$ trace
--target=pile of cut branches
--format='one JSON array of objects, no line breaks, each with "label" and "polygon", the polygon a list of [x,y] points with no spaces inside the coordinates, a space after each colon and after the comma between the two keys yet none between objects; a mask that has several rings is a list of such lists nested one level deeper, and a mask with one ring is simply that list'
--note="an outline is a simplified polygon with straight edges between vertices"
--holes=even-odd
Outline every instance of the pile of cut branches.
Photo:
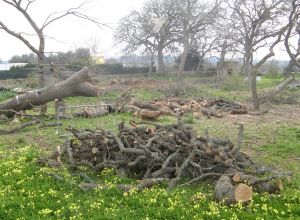
[{"label": "pile of cut branches", "polygon": [[[247,107],[236,102],[231,101],[220,98],[208,99],[203,98],[192,100],[185,99],[179,98],[172,98],[164,100],[157,100],[145,102],[141,102],[136,100],[132,97],[124,96],[120,101],[116,103],[117,109],[119,111],[131,112],[140,117],[144,119],[155,119],[162,115],[182,115],[186,113],[193,113],[195,117],[207,116],[208,118],[213,117],[222,117],[222,113],[227,112],[231,114],[247,114],[248,112]],[[124,100],[128,101],[124,104]]]},{"label": "pile of cut branches", "polygon": [[178,124],[162,126],[158,125],[143,127],[127,128],[122,122],[118,127],[119,131],[117,135],[112,132],[103,130],[93,131],[89,130],[79,131],[73,128],[67,129],[75,136],[71,140],[66,142],[64,147],[58,149],[52,158],[56,159],[57,162],[66,164],[75,169],[86,166],[98,172],[106,168],[113,168],[120,174],[142,180],[138,186],[134,186],[139,190],[157,183],[168,180],[170,189],[178,185],[184,179],[189,180],[180,186],[189,185],[203,180],[214,181],[222,177],[216,185],[216,199],[220,201],[224,200],[229,203],[240,201],[244,202],[250,200],[252,196],[252,188],[260,192],[267,192],[274,193],[282,190],[282,184],[278,179],[279,175],[274,175],[261,178],[259,176],[268,172],[255,165],[248,155],[242,152],[240,148],[243,127],[241,126],[237,147],[228,140],[210,137],[207,131],[205,137],[198,137],[192,127],[179,122]]}]

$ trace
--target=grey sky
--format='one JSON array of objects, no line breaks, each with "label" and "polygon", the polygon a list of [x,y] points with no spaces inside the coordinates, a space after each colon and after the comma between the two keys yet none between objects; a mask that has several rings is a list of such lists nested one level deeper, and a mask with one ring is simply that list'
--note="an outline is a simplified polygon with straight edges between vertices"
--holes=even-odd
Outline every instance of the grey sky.
[{"label": "grey sky", "polygon": [[[119,50],[113,46],[113,31],[120,19],[132,10],[136,10],[140,8],[145,0],[92,0],[90,4],[85,7],[87,14],[112,27],[112,29],[105,27],[101,29],[89,22],[78,19],[71,16],[67,17],[56,23],[50,26],[46,30],[46,35],[50,37],[46,42],[46,51],[50,52],[54,51],[55,52],[71,50],[80,47],[89,47],[94,41],[98,42],[98,51],[106,57],[121,55]],[[41,25],[49,13],[57,11],[63,11],[71,7],[76,6],[84,0],[37,0],[32,6],[30,12],[35,20]],[[18,32],[32,33],[31,28],[20,14],[15,10],[7,6],[0,1],[0,20],[4,22],[9,27]],[[7,60],[14,55],[20,55],[26,53],[30,53],[30,50],[18,40],[10,36],[0,29],[0,59]],[[282,45],[276,48],[276,59],[284,60],[289,58],[288,57]],[[263,57],[269,51],[267,50],[261,52],[256,56],[259,58]]]},{"label": "grey sky", "polygon": [[[118,51],[113,46],[113,28],[115,28],[120,18],[128,14],[131,10],[138,9],[142,6],[144,0],[94,0],[85,7],[87,14],[112,27],[112,29],[105,27],[101,29],[91,23],[70,16],[50,26],[46,30],[46,34],[51,38],[46,40],[46,51],[64,51],[83,46],[87,47],[96,39],[99,45],[99,51],[103,53],[104,56],[110,56],[117,55]],[[57,11],[63,11],[71,7],[77,6],[83,0],[39,0],[33,4],[30,11],[36,21],[41,25],[48,14]],[[32,33],[31,29],[21,15],[15,10],[5,5],[0,0],[0,20],[5,22],[7,26],[18,32]],[[3,60],[8,60],[12,55],[28,53],[31,51],[20,42],[7,34],[2,30],[0,30],[0,58]]]}]

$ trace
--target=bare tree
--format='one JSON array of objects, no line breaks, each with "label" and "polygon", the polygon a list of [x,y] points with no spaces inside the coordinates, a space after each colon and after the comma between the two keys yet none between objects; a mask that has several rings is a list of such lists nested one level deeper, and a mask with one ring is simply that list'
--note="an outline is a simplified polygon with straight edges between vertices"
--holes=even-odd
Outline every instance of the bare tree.
[{"label": "bare tree", "polygon": [[159,73],[165,72],[163,53],[168,50],[171,51],[174,49],[174,43],[178,41],[178,38],[176,14],[175,0],[149,0],[144,5],[143,9],[140,11],[133,11],[121,20],[115,36],[118,44],[124,44],[124,52],[129,53],[138,51],[144,53],[150,54],[150,57],[154,58],[155,53],[157,56],[157,62],[158,66],[157,71]]},{"label": "bare tree", "polygon": [[217,72],[217,76],[221,78],[221,71],[223,67],[226,60],[226,56],[230,53],[233,57],[238,51],[239,53],[239,47],[238,43],[234,40],[234,30],[231,25],[231,24],[227,22],[226,17],[224,20],[224,16],[226,16],[226,12],[222,7],[222,13],[220,13],[220,19],[217,20],[217,22],[214,26],[216,34],[217,40],[217,51],[219,55],[219,60]]},{"label": "bare tree", "polygon": [[[259,110],[259,101],[256,84],[256,75],[259,68],[270,58],[275,55],[274,51],[274,47],[282,40],[282,36],[286,29],[286,26],[283,27],[283,21],[286,15],[286,7],[287,1],[281,0],[225,0],[227,6],[231,11],[230,15],[227,19],[231,24],[235,33],[235,41],[241,45],[244,51],[244,56],[245,74],[250,79],[251,85],[251,91],[254,108]],[[269,52],[254,65],[254,55],[264,47],[269,47]]]},{"label": "bare tree", "polygon": [[154,37],[150,27],[146,24],[149,22],[147,16],[146,18],[144,14],[137,11],[132,11],[130,14],[121,19],[120,23],[115,34],[115,38],[116,44],[123,46],[123,51],[126,55],[130,55],[130,54],[138,51],[142,54],[145,54],[150,57],[150,69],[152,74],[155,53],[157,49],[157,45],[155,41],[155,37]]},{"label": "bare tree", "polygon": [[82,9],[89,1],[84,1],[79,5],[75,7],[70,8],[63,12],[56,12],[49,14],[41,25],[38,24],[38,19],[33,18],[29,11],[29,10],[37,0],[0,0],[1,4],[11,7],[17,11],[29,24],[33,30],[38,39],[38,44],[37,46],[27,38],[27,34],[13,30],[13,27],[8,27],[4,22],[0,20],[0,28],[10,35],[14,37],[24,43],[33,53],[37,55],[38,59],[39,71],[39,87],[41,88],[45,86],[44,62],[45,60],[45,40],[46,38],[45,33],[45,29],[56,22],[67,16],[74,16],[78,18],[86,20],[91,21],[98,25],[101,25],[97,20],[85,14]]},{"label": "bare tree", "polygon": [[[214,5],[211,7],[208,2],[204,2],[199,0],[177,0],[178,19],[178,23],[181,37],[181,41],[183,48],[183,53],[182,53],[178,70],[177,75],[178,77],[182,73],[184,68],[187,55],[191,48],[191,46],[197,38],[199,43],[201,37],[198,33],[200,32],[203,33],[208,30],[208,26],[212,25],[215,21],[218,16],[219,5],[218,1],[215,1]],[[202,37],[206,38],[201,41],[204,42],[208,39],[204,36]]]},{"label": "bare tree", "polygon": [[[300,16],[300,1],[298,0],[291,0],[290,3],[290,11],[288,21],[288,27],[287,32],[285,38],[285,45],[287,52],[291,59],[288,66],[288,71],[287,75],[289,75],[293,66],[298,66],[296,67],[300,68],[300,62],[298,58],[300,54],[300,20],[299,22]],[[294,27],[297,33],[299,38],[298,43],[298,45],[294,46],[290,43],[290,40],[293,36],[293,31]]]},{"label": "bare tree", "polygon": [[194,42],[192,45],[193,50],[197,51],[197,54],[199,58],[199,62],[197,68],[195,70],[200,71],[202,67],[202,62],[208,54],[212,54],[216,52],[217,52],[219,39],[218,33],[213,25],[210,25],[204,29],[196,34],[195,37]]}]

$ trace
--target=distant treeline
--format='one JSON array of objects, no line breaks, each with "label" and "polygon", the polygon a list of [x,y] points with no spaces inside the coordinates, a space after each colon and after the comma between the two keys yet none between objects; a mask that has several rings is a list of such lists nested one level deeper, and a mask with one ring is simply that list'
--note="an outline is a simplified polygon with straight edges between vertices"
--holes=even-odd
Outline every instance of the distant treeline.
[{"label": "distant treeline", "polygon": [[28,64],[24,66],[15,66],[10,68],[10,70],[4,70],[0,71],[0,80],[13,79],[18,79],[27,78],[30,73],[34,71],[32,70],[38,67],[34,64]]},{"label": "distant treeline", "polygon": [[[109,75],[116,74],[134,74],[138,73],[145,74],[149,72],[149,67],[125,67],[123,64],[119,63],[115,63],[113,64],[98,64],[93,66],[94,68],[96,73],[101,74],[105,74]],[[10,70],[6,70],[0,71],[0,80],[13,79],[20,79],[27,78],[30,73],[37,73],[38,67],[36,64],[28,64],[24,66],[12,67]],[[67,70],[74,71],[74,72],[78,71],[82,68],[79,66],[66,65],[65,67]],[[152,71],[155,72],[155,66]]]},{"label": "distant treeline", "polygon": [[[100,73],[109,74],[133,74],[140,73],[145,74],[149,72],[150,67],[138,67],[134,66],[130,67],[127,67],[120,63],[114,63],[112,64],[98,64],[95,66],[96,70],[96,72]],[[152,72],[154,72],[156,71],[155,67],[154,66]]]}]

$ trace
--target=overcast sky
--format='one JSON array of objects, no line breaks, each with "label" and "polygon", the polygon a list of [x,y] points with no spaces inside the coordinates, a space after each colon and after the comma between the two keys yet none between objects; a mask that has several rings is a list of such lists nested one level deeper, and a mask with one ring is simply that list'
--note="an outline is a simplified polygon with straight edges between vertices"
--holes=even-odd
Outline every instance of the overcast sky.
[{"label": "overcast sky", "polygon": [[[103,23],[109,25],[111,28],[106,27],[100,28],[89,22],[71,16],[64,18],[58,22],[53,24],[46,29],[45,34],[50,37],[46,41],[46,52],[57,52],[73,50],[79,47],[90,47],[93,42],[98,42],[98,50],[104,57],[121,56],[119,48],[114,47],[113,40],[113,33],[120,18],[126,15],[132,10],[137,10],[141,8],[143,3],[146,0],[91,0],[90,4],[85,6],[86,14],[96,18]],[[84,0],[37,0],[31,7],[29,11],[36,22],[41,25],[47,16],[52,12],[63,11],[71,7],[77,6]],[[21,14],[14,9],[4,4],[0,0],[0,20],[4,22],[7,26],[17,32],[33,33],[31,28]],[[23,43],[7,34],[2,30],[0,28],[0,59],[7,60],[14,55],[19,55],[31,52]],[[281,46],[276,48],[276,59],[283,60],[287,60],[288,58],[283,46]],[[259,53],[258,57],[262,57],[269,51],[266,50]]]},{"label": "overcast sky", "polygon": [[[46,51],[65,51],[74,49],[80,47],[87,47],[94,42],[97,41],[99,46],[99,51],[106,57],[118,55],[118,50],[113,47],[113,30],[117,25],[119,19],[126,15],[132,10],[138,10],[142,5],[145,0],[94,0],[86,6],[85,5],[86,14],[96,18],[103,23],[108,24],[111,28],[106,27],[100,28],[89,22],[70,16],[59,21],[48,27],[45,32],[51,38],[46,40]],[[33,15],[34,20],[41,25],[47,16],[49,14],[56,11],[63,11],[71,7],[77,6],[83,0],[38,0],[33,4],[32,4],[29,12]],[[17,32],[33,33],[21,14],[7,6],[0,1],[0,19],[9,27]],[[15,39],[0,29],[0,59],[7,60],[14,55],[19,54],[30,53],[30,50],[17,39]]]}]

